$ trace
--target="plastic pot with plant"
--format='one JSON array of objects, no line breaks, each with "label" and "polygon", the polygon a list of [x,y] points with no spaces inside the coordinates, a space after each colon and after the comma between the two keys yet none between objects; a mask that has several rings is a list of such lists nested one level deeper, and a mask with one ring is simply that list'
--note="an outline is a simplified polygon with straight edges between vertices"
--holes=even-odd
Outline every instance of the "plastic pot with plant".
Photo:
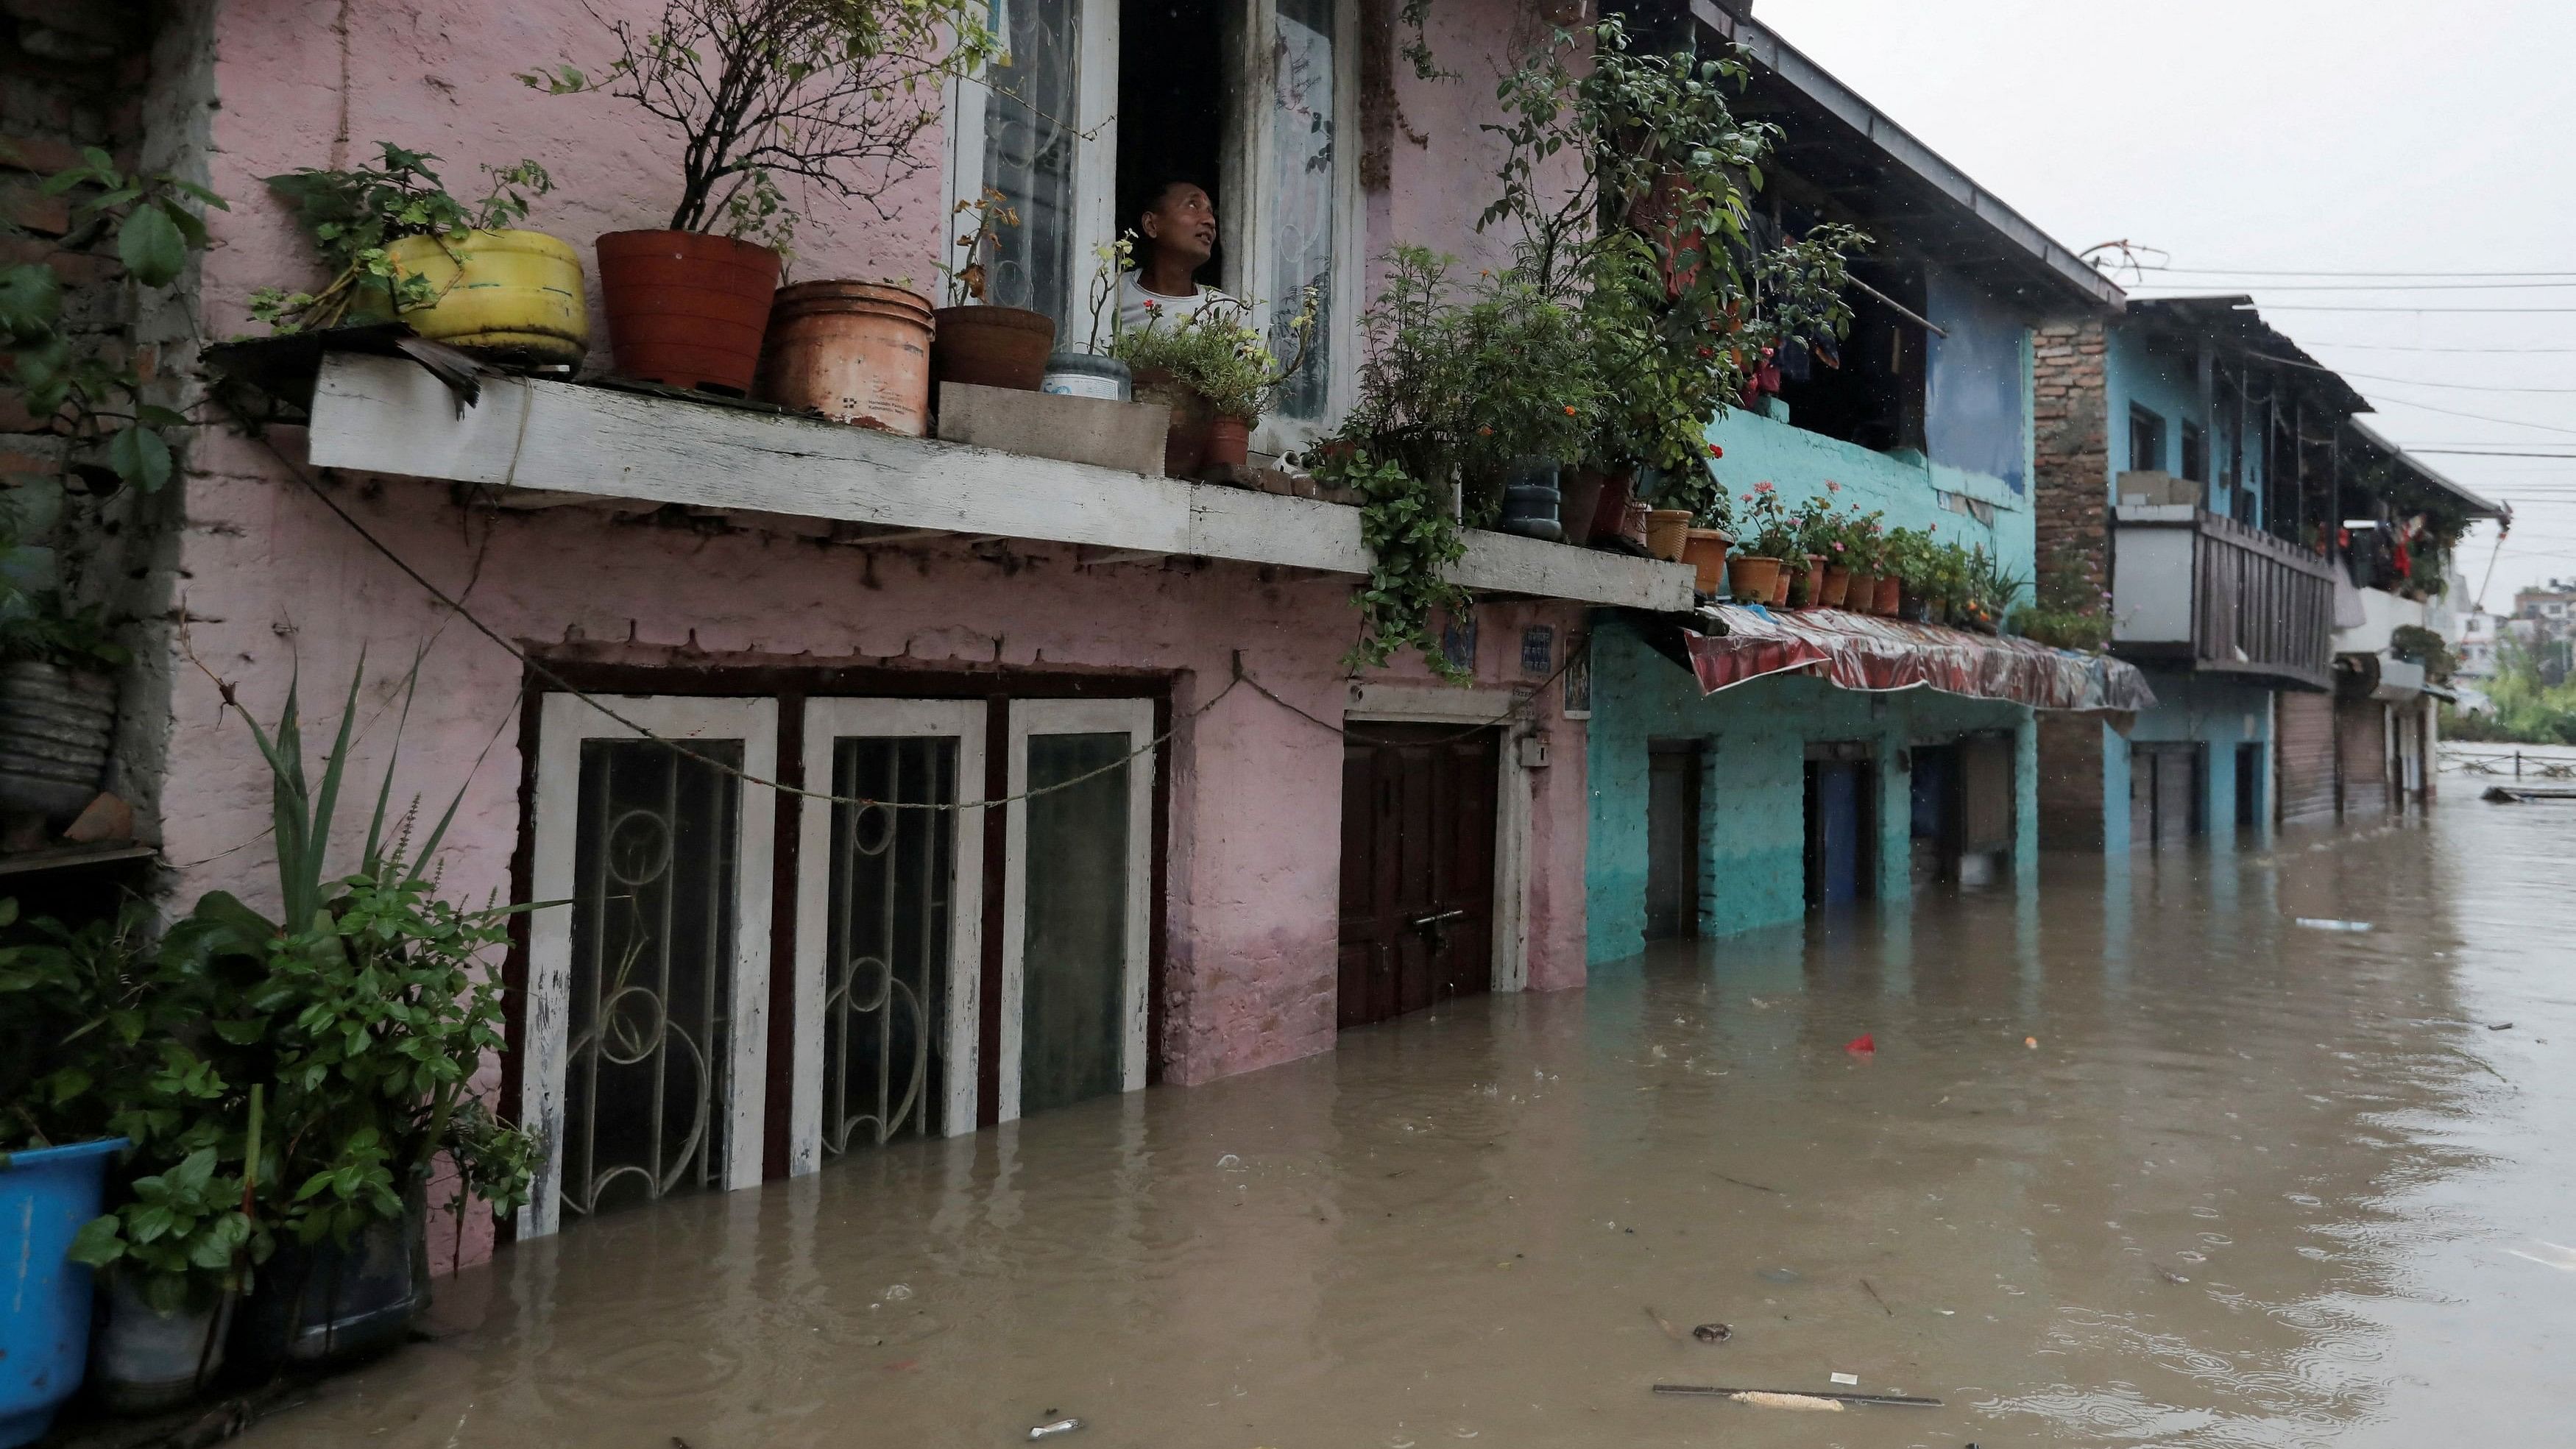
[{"label": "plastic pot with plant", "polygon": [[618,372],[672,386],[741,395],[753,386],[774,291],[797,220],[784,187],[865,205],[890,220],[884,197],[940,159],[928,140],[950,81],[970,79],[1000,52],[988,5],[966,0],[666,0],[658,17],[637,20],[585,2],[615,48],[608,65],[590,73],[568,64],[519,79],[556,95],[603,92],[630,102],[667,128],[681,150],[679,194],[663,229],[607,233],[597,240],[601,288]]},{"label": "plastic pot with plant", "polygon": [[587,350],[587,317],[579,258],[571,246],[551,236],[514,226],[551,187],[551,177],[531,159],[500,169],[485,166],[488,190],[470,205],[449,194],[432,165],[439,157],[384,143],[379,165],[342,169],[307,168],[262,179],[271,190],[290,200],[329,277],[315,292],[262,288],[249,299],[253,315],[283,333],[399,319],[420,336],[508,361],[551,366],[575,366]]}]

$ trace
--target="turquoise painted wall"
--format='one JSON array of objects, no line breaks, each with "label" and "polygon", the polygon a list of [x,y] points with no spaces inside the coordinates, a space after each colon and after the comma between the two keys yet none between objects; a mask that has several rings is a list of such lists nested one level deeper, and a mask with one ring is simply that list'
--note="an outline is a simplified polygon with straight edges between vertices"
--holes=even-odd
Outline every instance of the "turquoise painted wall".
[{"label": "turquoise painted wall", "polygon": [[2029,709],[1935,693],[1867,694],[1842,690],[1805,677],[1762,679],[1703,697],[1692,675],[1652,649],[1624,624],[1603,624],[1593,637],[1594,714],[1588,728],[1590,811],[1587,881],[1590,960],[1610,962],[1642,950],[1647,863],[1646,812],[1649,742],[1690,738],[1704,742],[1700,928],[1705,935],[1724,935],[1799,919],[1804,914],[1803,785],[1807,743],[1859,739],[1875,746],[1879,847],[1875,873],[1883,899],[1901,899],[1910,891],[1910,778],[1899,766],[1899,753],[1915,744],[1941,743],[1975,731],[2003,729],[2016,732],[2016,866],[2024,882],[2035,879],[2037,824],[2035,731]]},{"label": "turquoise painted wall", "polygon": [[[2197,741],[2205,745],[2201,810],[2206,834],[2213,849],[2230,850],[2236,841],[2236,747],[2250,742],[2264,746],[2265,769],[2255,782],[2257,833],[2249,843],[2268,841],[2270,833],[2271,692],[2263,688],[2218,677],[2158,671],[2147,676],[2158,701],[2156,708],[2139,713],[2127,739],[2140,742]],[[2105,754],[2105,837],[2114,851],[2128,848],[2130,784],[2127,749],[2115,748]]]},{"label": "turquoise painted wall", "polygon": [[[2035,550],[2035,522],[2024,495],[1996,476],[1941,465],[1912,450],[1883,453],[1807,431],[1764,414],[1738,409],[1711,425],[1708,435],[1725,453],[1713,466],[1719,480],[1739,499],[1757,482],[1770,480],[1791,507],[1835,482],[1840,490],[1830,494],[1838,504],[1859,503],[1863,513],[1883,509],[1888,527],[1936,528],[1940,537],[1983,546],[2015,573],[2029,579]],[[1944,493],[1993,506],[1991,525],[1944,506]]]}]

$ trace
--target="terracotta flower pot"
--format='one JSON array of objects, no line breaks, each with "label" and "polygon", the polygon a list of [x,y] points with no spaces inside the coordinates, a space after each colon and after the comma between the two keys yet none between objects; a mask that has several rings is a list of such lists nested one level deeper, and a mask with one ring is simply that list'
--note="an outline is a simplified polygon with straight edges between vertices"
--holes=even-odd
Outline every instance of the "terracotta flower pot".
[{"label": "terracotta flower pot", "polygon": [[1882,616],[1893,616],[1897,613],[1901,600],[1902,580],[1895,576],[1883,576],[1877,579],[1873,612]]},{"label": "terracotta flower pot", "polygon": [[1656,558],[1672,562],[1682,562],[1692,515],[1688,510],[1653,509],[1648,512],[1646,544],[1650,553]]},{"label": "terracotta flower pot", "polygon": [[1702,595],[1715,595],[1728,580],[1727,557],[1733,538],[1719,529],[1689,528],[1686,532],[1684,561],[1692,565],[1696,572],[1695,590]]},{"label": "terracotta flower pot", "polygon": [[1045,314],[1026,309],[983,305],[938,308],[931,348],[931,375],[934,383],[952,382],[1033,391],[1042,388],[1047,360],[1053,349],[1056,322]]},{"label": "terracotta flower pot", "polygon": [[1202,468],[1235,467],[1247,466],[1251,425],[1238,417],[1214,416],[1207,422]]},{"label": "terracotta flower pot", "polygon": [[1875,576],[1854,568],[1848,575],[1844,607],[1853,612],[1867,614],[1874,612],[1875,589]]},{"label": "terracotta flower pot", "polygon": [[626,377],[735,396],[746,396],[754,383],[781,263],[776,251],[731,238],[695,232],[632,231],[604,234],[596,241],[603,309],[609,326],[615,370]]},{"label": "terracotta flower pot", "polygon": [[1207,462],[1212,417],[1197,391],[1178,383],[1167,369],[1145,368],[1135,371],[1132,393],[1136,402],[1164,404],[1169,413],[1165,446],[1165,476],[1195,480]]},{"label": "terracotta flower pot", "polygon": [[1790,605],[1794,591],[1797,571],[1789,560],[1783,559],[1780,565],[1769,602],[1770,606],[1784,608]]},{"label": "terracotta flower pot", "polygon": [[1781,562],[1779,558],[1754,555],[1735,555],[1727,558],[1726,565],[1730,593],[1738,603],[1767,603],[1772,599],[1779,581]]},{"label": "terracotta flower pot", "polygon": [[1824,570],[1818,596],[1819,606],[1827,608],[1841,608],[1845,606],[1848,587],[1851,581],[1851,572],[1846,566],[1828,565]]},{"label": "terracotta flower pot", "polygon": [[796,410],[818,412],[832,420],[920,437],[928,430],[932,306],[927,299],[892,285],[844,280],[800,283],[777,291],[764,344],[758,396]]},{"label": "terracotta flower pot", "polygon": [[1652,511],[1645,502],[1632,496],[1627,501],[1619,516],[1614,537],[1642,548],[1647,548],[1649,525]]}]

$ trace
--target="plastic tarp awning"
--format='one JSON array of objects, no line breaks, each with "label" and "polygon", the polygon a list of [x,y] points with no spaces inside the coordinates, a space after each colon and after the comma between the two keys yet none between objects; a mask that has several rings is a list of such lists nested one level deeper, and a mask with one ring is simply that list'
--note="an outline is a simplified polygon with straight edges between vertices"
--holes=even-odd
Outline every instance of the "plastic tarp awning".
[{"label": "plastic tarp awning", "polygon": [[1705,606],[1696,617],[1705,628],[1684,628],[1682,640],[1703,692],[1711,694],[1765,676],[1800,672],[1850,690],[1884,692],[1923,688],[1968,697],[2017,703],[2044,710],[2134,712],[2154,707],[2156,697],[2136,666],[2106,656],[2061,650],[2025,640],[1828,609],[1777,612],[1756,606]]}]

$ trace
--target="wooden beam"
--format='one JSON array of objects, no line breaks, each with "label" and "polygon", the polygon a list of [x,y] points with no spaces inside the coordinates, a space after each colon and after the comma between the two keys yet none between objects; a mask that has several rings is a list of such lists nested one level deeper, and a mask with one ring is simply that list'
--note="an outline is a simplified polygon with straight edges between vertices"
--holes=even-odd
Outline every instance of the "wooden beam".
[{"label": "wooden beam", "polygon": [[[461,416],[443,385],[408,360],[341,354],[324,359],[309,432],[311,462],[323,466],[585,496],[859,523],[921,537],[934,533],[1049,541],[1134,553],[1191,555],[1344,574],[1365,574],[1370,566],[1355,507],[1017,455],[793,417],[548,381],[495,379]],[[1453,580],[1473,590],[1677,613],[1694,607],[1690,567],[1496,533],[1471,530]]]}]

